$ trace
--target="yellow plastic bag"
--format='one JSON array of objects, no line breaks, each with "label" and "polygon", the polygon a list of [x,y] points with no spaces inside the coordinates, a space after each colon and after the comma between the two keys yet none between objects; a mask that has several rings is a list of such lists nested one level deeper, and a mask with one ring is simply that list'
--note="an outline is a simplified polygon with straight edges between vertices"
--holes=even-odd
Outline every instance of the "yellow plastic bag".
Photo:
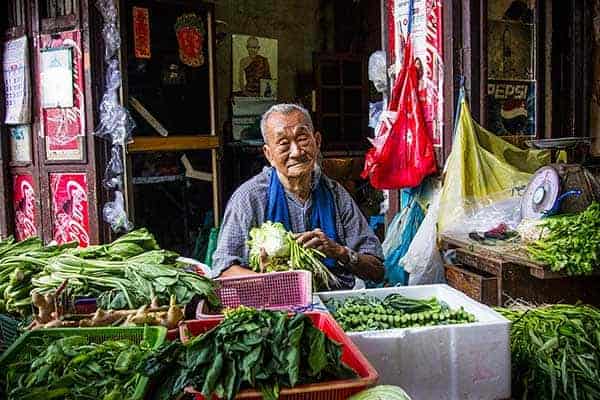
[{"label": "yellow plastic bag", "polygon": [[456,231],[467,232],[487,228],[491,229],[499,223],[520,218],[519,205],[520,195],[535,171],[550,162],[550,155],[549,151],[533,150],[523,150],[505,141],[498,136],[484,129],[473,120],[465,97],[461,94],[458,119],[456,124],[453,146],[445,168],[445,177],[441,195],[441,201],[438,220],[438,233]]}]

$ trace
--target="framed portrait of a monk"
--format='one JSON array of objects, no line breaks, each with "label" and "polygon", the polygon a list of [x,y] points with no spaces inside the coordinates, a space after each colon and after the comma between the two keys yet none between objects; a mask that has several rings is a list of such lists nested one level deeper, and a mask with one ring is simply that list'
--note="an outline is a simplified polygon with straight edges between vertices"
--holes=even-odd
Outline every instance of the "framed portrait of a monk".
[{"label": "framed portrait of a monk", "polygon": [[232,90],[234,96],[249,97],[273,97],[273,93],[277,93],[277,88],[272,86],[277,84],[278,73],[277,46],[277,40],[273,39],[248,35],[237,35],[232,35]]}]

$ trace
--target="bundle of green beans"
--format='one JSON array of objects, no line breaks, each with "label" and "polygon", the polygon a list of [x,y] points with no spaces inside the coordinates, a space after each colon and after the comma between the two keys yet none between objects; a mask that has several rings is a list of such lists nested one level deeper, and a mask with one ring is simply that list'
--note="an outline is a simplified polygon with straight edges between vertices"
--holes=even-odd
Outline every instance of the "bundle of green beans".
[{"label": "bundle of green beans", "polygon": [[329,299],[326,305],[336,320],[346,332],[356,332],[370,330],[380,330],[400,328],[455,324],[475,322],[475,317],[463,309],[452,310],[445,304],[434,298],[423,300],[411,299],[398,294],[392,294],[381,300],[377,298],[366,296],[351,297],[344,300]]},{"label": "bundle of green beans", "polygon": [[587,305],[553,305],[538,308],[524,309],[515,309],[497,308],[496,310],[512,321],[511,334],[511,345],[513,372],[513,397],[524,399],[580,399],[585,400],[600,399],[600,310]]},{"label": "bundle of green beans", "polygon": [[584,211],[578,214],[556,216],[548,218],[542,223],[544,238],[529,245],[527,249],[532,259],[547,264],[554,272],[564,271],[569,275],[589,275],[600,267],[600,203],[594,202]]}]

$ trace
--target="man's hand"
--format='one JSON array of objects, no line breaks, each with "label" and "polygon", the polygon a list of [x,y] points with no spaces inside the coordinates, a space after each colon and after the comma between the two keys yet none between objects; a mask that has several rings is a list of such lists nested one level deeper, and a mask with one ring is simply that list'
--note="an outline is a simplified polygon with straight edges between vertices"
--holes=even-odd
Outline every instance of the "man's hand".
[{"label": "man's hand", "polygon": [[233,264],[235,265],[232,265],[220,274],[220,277],[227,277],[244,276],[257,274],[257,272],[255,272],[247,268],[242,267],[242,266]]},{"label": "man's hand", "polygon": [[315,249],[323,253],[326,257],[338,260],[345,255],[345,248],[326,236],[324,232],[318,229],[293,235],[297,242],[304,247]]}]

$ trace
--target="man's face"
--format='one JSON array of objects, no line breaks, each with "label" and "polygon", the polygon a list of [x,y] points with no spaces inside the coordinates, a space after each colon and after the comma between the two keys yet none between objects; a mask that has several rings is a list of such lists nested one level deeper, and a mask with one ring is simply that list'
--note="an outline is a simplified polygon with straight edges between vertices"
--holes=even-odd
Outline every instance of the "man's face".
[{"label": "man's face", "polygon": [[304,116],[301,112],[295,111],[289,114],[274,113],[269,116],[266,125],[266,143],[263,148],[265,156],[270,163],[281,175],[291,178],[300,177],[309,174],[313,171],[319,152],[321,141],[321,137],[319,133],[311,130]]},{"label": "man's face", "polygon": [[258,40],[249,39],[247,42],[247,50],[250,57],[255,57],[258,53],[260,49],[260,46]]}]

